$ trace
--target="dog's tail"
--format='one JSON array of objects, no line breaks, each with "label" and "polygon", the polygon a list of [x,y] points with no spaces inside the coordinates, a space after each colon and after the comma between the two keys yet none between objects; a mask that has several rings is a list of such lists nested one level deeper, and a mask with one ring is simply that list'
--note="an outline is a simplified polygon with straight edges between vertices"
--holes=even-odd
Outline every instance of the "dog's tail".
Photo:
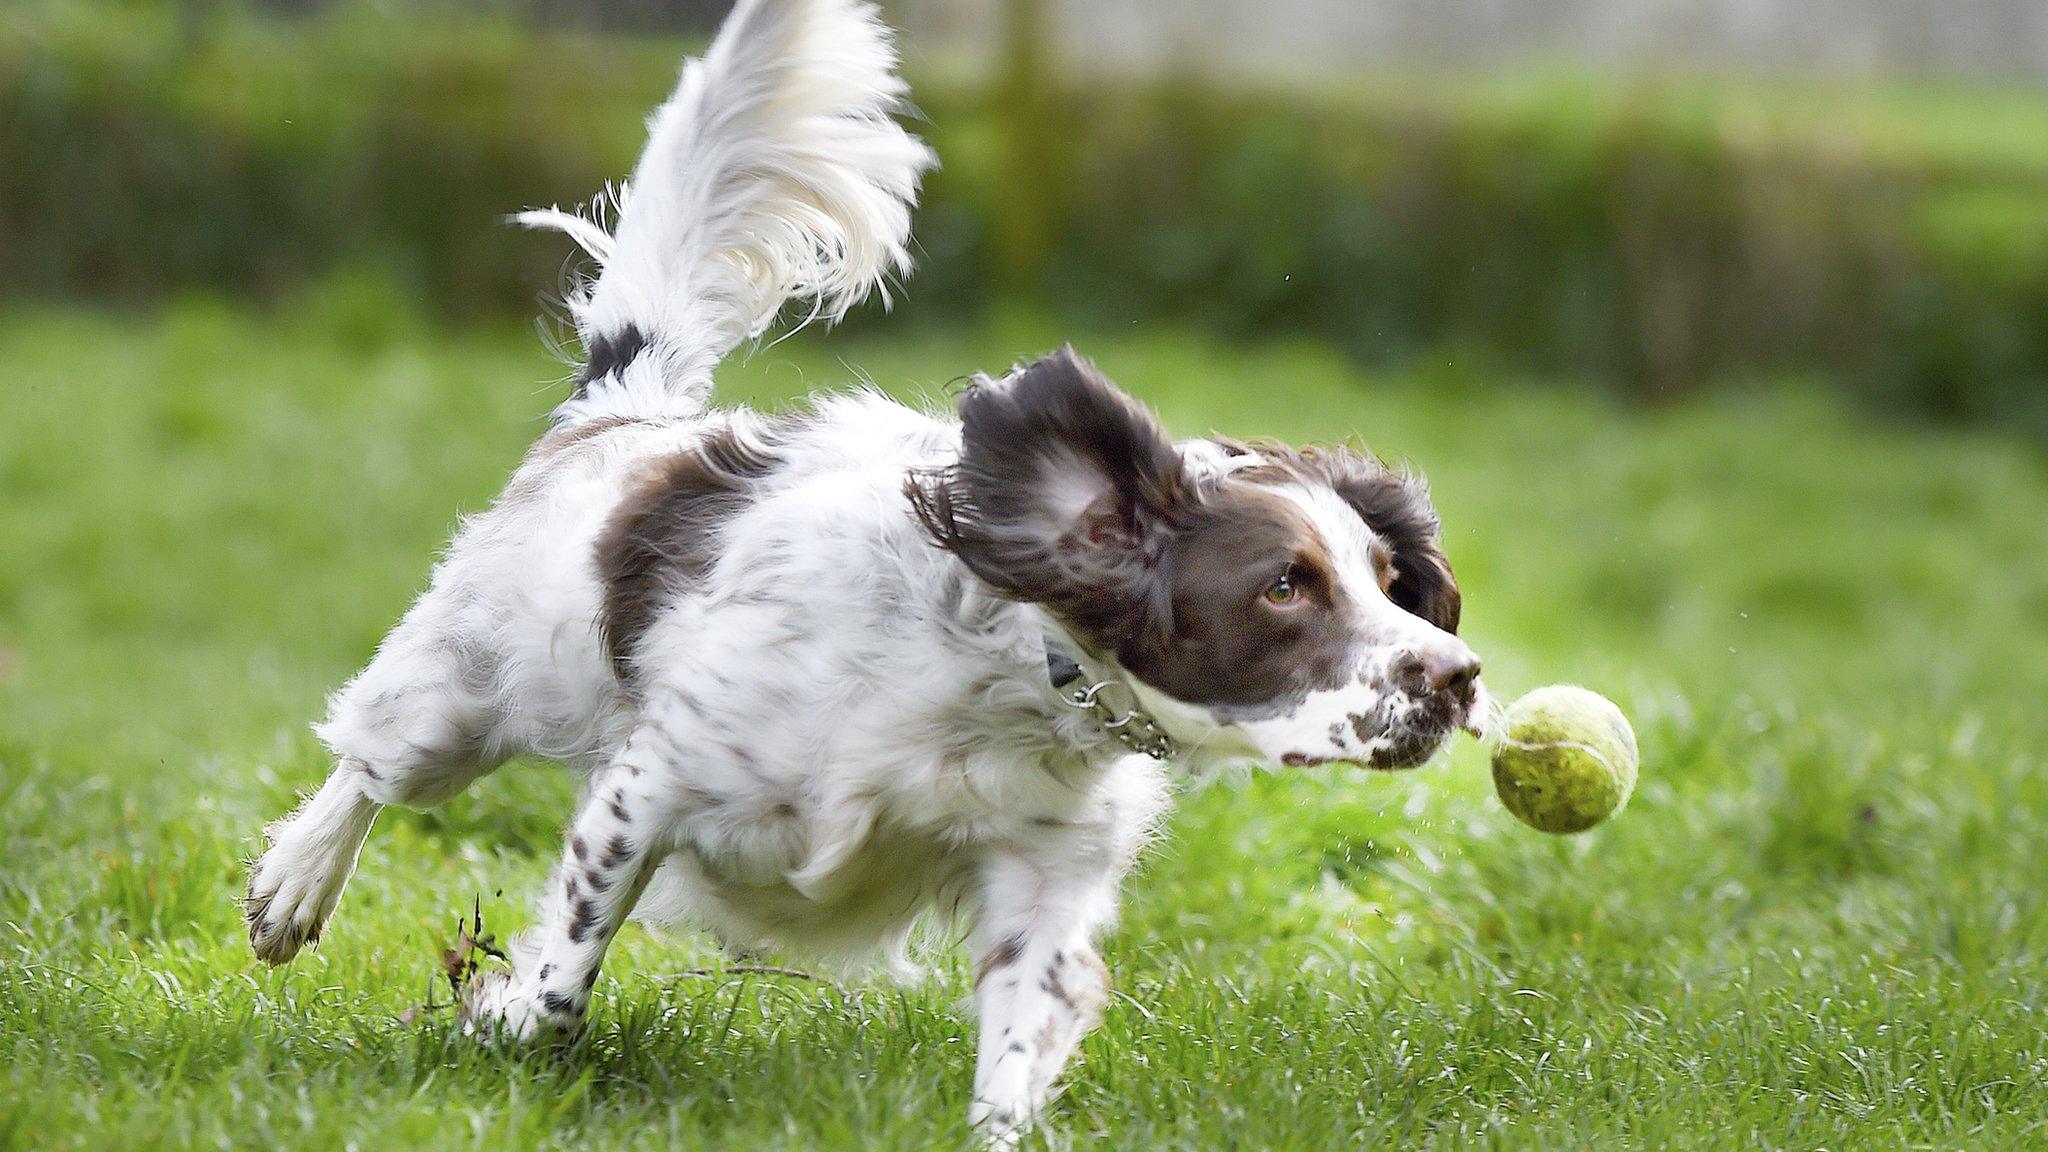
[{"label": "dog's tail", "polygon": [[691,414],[708,404],[714,366],[741,341],[762,334],[792,298],[810,301],[799,321],[837,320],[892,273],[908,273],[910,212],[933,154],[892,119],[906,95],[888,30],[867,0],[740,0],[706,55],[685,63],[676,92],[650,118],[650,138],[628,185],[616,193],[616,228],[552,207],[514,217],[528,227],[560,229],[586,250],[601,268],[593,285],[569,301],[587,357],[574,394],[556,413],[559,422],[599,415]]}]

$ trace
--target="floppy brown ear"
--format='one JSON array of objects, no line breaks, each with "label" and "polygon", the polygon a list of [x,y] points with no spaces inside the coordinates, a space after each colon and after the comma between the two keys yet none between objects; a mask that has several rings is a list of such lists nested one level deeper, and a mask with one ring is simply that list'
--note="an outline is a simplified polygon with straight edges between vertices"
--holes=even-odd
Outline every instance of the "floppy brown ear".
[{"label": "floppy brown ear", "polygon": [[1180,456],[1157,419],[1067,346],[1001,381],[979,384],[960,399],[963,446],[956,466],[912,479],[909,496],[932,538],[1000,594],[1021,601],[1044,604],[1101,643],[1114,644],[1134,631],[1163,595],[1163,582],[1152,579],[1188,493]]}]

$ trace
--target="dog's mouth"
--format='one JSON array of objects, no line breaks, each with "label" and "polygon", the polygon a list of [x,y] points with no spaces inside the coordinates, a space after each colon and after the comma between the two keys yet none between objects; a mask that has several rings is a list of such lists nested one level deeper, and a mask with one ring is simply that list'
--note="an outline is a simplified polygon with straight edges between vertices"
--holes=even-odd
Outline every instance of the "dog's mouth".
[{"label": "dog's mouth", "polygon": [[1444,745],[1455,728],[1447,725],[1426,730],[1407,729],[1383,736],[1365,760],[1365,766],[1376,770],[1395,771],[1412,769],[1420,766],[1427,761]]},{"label": "dog's mouth", "polygon": [[1431,731],[1404,730],[1399,732],[1382,734],[1367,741],[1364,752],[1341,751],[1324,754],[1289,752],[1280,757],[1283,765],[1290,767],[1313,767],[1331,764],[1348,764],[1380,771],[1399,771],[1418,767],[1429,760],[1444,744],[1455,729],[1448,727]]},{"label": "dog's mouth", "polygon": [[1353,720],[1354,733],[1368,751],[1362,762],[1369,768],[1390,771],[1412,769],[1429,760],[1457,730],[1468,725],[1478,694],[1436,693],[1413,697],[1398,693],[1388,696],[1370,717]]},{"label": "dog's mouth", "polygon": [[1280,760],[1287,767],[1310,767],[1335,763],[1348,763],[1377,771],[1397,771],[1417,768],[1433,757],[1457,730],[1479,733],[1486,708],[1483,693],[1476,690],[1469,694],[1444,694],[1412,697],[1396,692],[1383,697],[1369,713],[1353,716],[1331,733],[1333,747],[1325,752],[1287,752]]}]

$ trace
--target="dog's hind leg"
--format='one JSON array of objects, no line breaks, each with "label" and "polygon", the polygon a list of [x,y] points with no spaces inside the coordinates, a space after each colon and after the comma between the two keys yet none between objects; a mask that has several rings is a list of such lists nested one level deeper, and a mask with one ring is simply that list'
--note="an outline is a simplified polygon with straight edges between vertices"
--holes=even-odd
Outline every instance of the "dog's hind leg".
[{"label": "dog's hind leg", "polygon": [[352,871],[379,807],[392,804],[423,809],[444,802],[496,767],[505,756],[490,737],[496,722],[493,662],[449,638],[462,635],[428,610],[435,605],[424,601],[387,639],[372,663],[334,698],[326,721],[315,729],[338,758],[326,782],[290,816],[267,827],[268,847],[251,869],[244,910],[252,947],[259,958],[273,965],[285,963],[318,938]]}]

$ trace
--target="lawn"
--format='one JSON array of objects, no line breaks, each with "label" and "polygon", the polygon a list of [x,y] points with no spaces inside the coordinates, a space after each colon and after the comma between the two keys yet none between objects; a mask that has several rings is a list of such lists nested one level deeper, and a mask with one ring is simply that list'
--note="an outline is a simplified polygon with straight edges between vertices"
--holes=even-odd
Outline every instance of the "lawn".
[{"label": "lawn", "polygon": [[[1579,390],[1505,384],[1455,361],[1374,377],[1313,346],[1221,347],[1187,332],[1132,329],[1081,343],[1179,429],[1327,439],[1353,433],[1430,471],[1467,593],[1467,631],[1501,694],[1568,679],[1608,692],[1637,719],[1645,757],[1643,787],[1619,821],[1582,837],[1555,840],[1516,826],[1497,804],[1475,747],[1410,775],[1288,771],[1191,791],[1129,890],[1127,919],[1106,945],[1119,993],[1038,1143],[1091,1148],[2010,1148],[2048,1146],[2048,717],[2048,459],[1998,438],[1870,427],[1796,386],[1652,414],[1622,412]],[[565,1053],[494,1054],[456,1036],[444,1003],[439,952],[474,906],[494,931],[514,930],[556,849],[572,790],[558,768],[516,765],[437,813],[385,815],[325,941],[292,967],[270,972],[249,957],[235,901],[257,830],[326,772],[306,725],[409,601],[458,512],[483,506],[537,430],[566,370],[520,329],[442,336],[408,325],[370,289],[339,287],[280,317],[198,302],[139,317],[58,311],[0,317],[7,402],[0,448],[0,1145],[12,1147],[962,1148],[973,1042],[958,958],[922,989],[724,972],[706,942],[627,931],[606,970],[587,1037]],[[775,402],[863,374],[918,394],[1048,345],[1060,334],[1019,316],[972,331],[885,341],[790,340],[727,370],[725,396]]]}]

